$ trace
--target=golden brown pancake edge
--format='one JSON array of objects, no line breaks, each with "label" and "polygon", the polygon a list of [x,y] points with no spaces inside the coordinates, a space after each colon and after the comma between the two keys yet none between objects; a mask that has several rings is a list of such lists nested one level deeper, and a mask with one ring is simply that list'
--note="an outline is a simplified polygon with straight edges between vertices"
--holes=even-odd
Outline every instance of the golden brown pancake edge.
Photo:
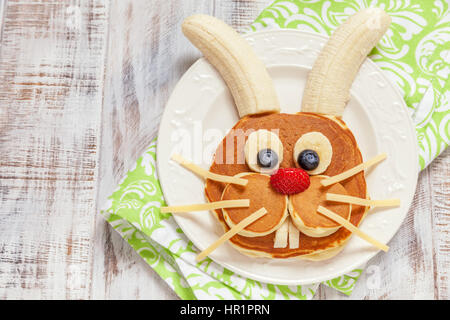
[{"label": "golden brown pancake edge", "polygon": [[[262,129],[279,129],[278,135],[284,146],[284,156],[280,167],[295,167],[292,155],[294,144],[300,136],[308,132],[317,131],[322,133],[329,139],[333,149],[333,158],[324,175],[333,176],[349,169],[362,162],[362,156],[352,133],[341,119],[333,118],[312,113],[302,113],[292,114],[274,113],[276,114],[247,116],[238,121],[232,129],[245,131],[251,129],[255,130]],[[345,244],[351,234],[346,228],[340,228],[337,232],[325,237],[319,238],[309,237],[302,233],[300,237],[300,245],[298,249],[280,248],[273,248],[273,239],[276,232],[260,237],[245,237],[237,235],[230,239],[231,244],[245,254],[249,255],[270,257],[275,258],[304,257],[312,257],[316,254],[323,253],[328,250],[338,252],[338,250],[332,250]],[[229,164],[221,163],[220,158],[226,159],[227,152],[233,152],[234,161],[243,156],[243,146],[246,140],[232,137],[233,145],[228,151],[225,146],[227,138],[233,131],[233,130],[223,139],[216,152],[210,171],[221,174],[230,175],[251,171],[245,163]],[[363,198],[367,196],[366,184],[363,171],[342,182],[349,195]],[[209,201],[219,201],[225,184],[207,180],[205,188],[205,195]],[[368,208],[354,205],[352,208],[350,220],[354,225],[359,225],[363,218]],[[229,229],[224,220],[220,210],[216,210],[215,214],[226,231]]]}]

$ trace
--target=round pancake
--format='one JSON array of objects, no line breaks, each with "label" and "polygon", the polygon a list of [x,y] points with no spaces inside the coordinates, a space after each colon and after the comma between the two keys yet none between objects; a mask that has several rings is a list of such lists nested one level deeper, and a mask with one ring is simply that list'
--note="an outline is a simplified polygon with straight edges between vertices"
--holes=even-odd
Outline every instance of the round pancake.
[{"label": "round pancake", "polygon": [[326,187],[322,186],[320,182],[326,176],[310,176],[310,186],[305,191],[289,196],[289,212],[293,222],[300,231],[312,237],[321,237],[326,236],[335,232],[341,227],[341,225],[316,211],[319,205],[323,206],[341,216],[346,220],[350,217],[351,209],[351,204],[328,201],[326,199],[326,193],[330,193],[348,195],[344,187],[338,183]]},{"label": "round pancake", "polygon": [[[245,134],[250,130],[264,129],[269,130],[278,130],[278,135],[284,147],[284,156],[280,167],[296,167],[292,155],[294,146],[299,137],[307,132],[318,131],[325,135],[332,145],[333,151],[332,161],[323,175],[333,176],[362,163],[362,157],[352,132],[348,129],[343,121],[339,119],[313,113],[302,113],[292,114],[274,113],[276,114],[254,115],[245,117],[239,120],[217,148],[210,171],[221,174],[232,176],[242,172],[250,171],[249,167],[243,162],[244,156]],[[300,257],[304,255],[312,255],[336,248],[344,244],[351,234],[346,228],[340,228],[337,232],[325,237],[317,238],[308,236],[302,233],[300,237],[300,245],[298,249],[282,248],[273,248],[275,232],[261,237],[247,237],[236,235],[230,239],[230,243],[244,253],[250,255],[277,258]],[[366,198],[366,184],[363,171],[341,182],[349,195],[362,198]],[[211,201],[216,201],[220,200],[225,184],[218,182],[207,180],[205,188],[206,197]],[[366,207],[353,205],[350,220],[355,225],[359,225],[365,214]],[[216,210],[215,214],[226,230],[230,229],[224,221],[221,210]],[[229,159],[234,159],[234,163],[230,163]]]},{"label": "round pancake", "polygon": [[[246,187],[232,184],[228,184],[224,189],[221,200],[250,199],[250,206],[245,208],[232,208],[222,209],[223,216],[227,224],[230,228],[262,207],[267,210],[267,214],[242,230],[239,234],[248,237],[263,236],[271,233],[280,227],[288,215],[287,204],[288,200],[286,196],[275,191],[270,184],[270,176],[264,174],[250,173],[238,174],[239,177],[249,180]],[[253,196],[257,193],[258,197]]]}]

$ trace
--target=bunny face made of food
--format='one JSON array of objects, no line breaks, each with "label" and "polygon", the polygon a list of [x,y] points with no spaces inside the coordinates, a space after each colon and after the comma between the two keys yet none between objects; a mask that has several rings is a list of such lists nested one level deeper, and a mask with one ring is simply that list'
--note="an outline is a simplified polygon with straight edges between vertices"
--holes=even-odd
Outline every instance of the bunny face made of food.
[{"label": "bunny face made of food", "polygon": [[[284,258],[297,257],[320,261],[338,254],[352,233],[336,221],[316,212],[319,206],[325,207],[356,226],[360,224],[368,210],[368,206],[326,200],[329,193],[368,199],[365,177],[363,169],[340,181],[325,185],[324,180],[352,169],[364,162],[354,136],[341,118],[342,113],[349,98],[351,85],[363,61],[391,24],[389,16],[382,9],[370,8],[362,11],[352,16],[334,32],[317,59],[309,75],[302,102],[301,111],[295,114],[280,113],[278,98],[267,70],[248,43],[230,27],[218,19],[204,15],[195,15],[187,18],[182,25],[183,33],[204,55],[223,77],[234,99],[240,118],[218,147],[209,172],[225,176],[233,176],[247,180],[246,186],[206,179],[205,194],[209,202],[243,199],[250,199],[248,207],[219,208],[213,211],[226,232],[260,208],[265,208],[268,212],[233,236],[228,240],[235,248],[244,254],[255,257]],[[375,18],[377,24],[367,23]]]}]

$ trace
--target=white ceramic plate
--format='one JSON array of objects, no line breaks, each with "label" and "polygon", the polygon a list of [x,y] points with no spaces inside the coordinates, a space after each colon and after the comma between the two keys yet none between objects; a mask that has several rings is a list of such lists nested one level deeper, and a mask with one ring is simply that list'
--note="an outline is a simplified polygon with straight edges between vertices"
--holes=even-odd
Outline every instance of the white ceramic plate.
[{"label": "white ceramic plate", "polygon": [[[364,160],[368,159],[383,151],[388,153],[388,159],[366,173],[369,194],[374,199],[401,198],[401,208],[373,209],[361,225],[361,229],[386,244],[397,231],[406,215],[415,191],[418,172],[418,158],[415,134],[408,110],[400,94],[383,73],[372,61],[366,59],[352,87],[352,96],[342,117],[355,135]],[[168,159],[175,150],[207,169],[210,165],[212,154],[229,129],[239,120],[231,95],[220,75],[205,59],[199,59],[184,75],[175,88],[167,104],[160,126],[157,150],[157,165],[162,188],[168,205],[174,205],[205,202],[204,181]],[[281,259],[251,258],[241,254],[227,243],[209,255],[217,263],[243,276],[263,282],[292,285],[308,284],[331,279],[361,266],[378,252],[374,247],[353,235],[344,250],[334,258],[320,262],[315,262],[297,259]],[[292,30],[274,30],[254,33],[245,37],[265,64],[274,81],[281,104],[281,111],[285,113],[295,113],[300,111],[302,96],[308,73],[327,38],[321,35]],[[203,250],[223,233],[223,229],[212,215],[206,212],[176,214],[175,218],[182,230],[198,249]]]}]

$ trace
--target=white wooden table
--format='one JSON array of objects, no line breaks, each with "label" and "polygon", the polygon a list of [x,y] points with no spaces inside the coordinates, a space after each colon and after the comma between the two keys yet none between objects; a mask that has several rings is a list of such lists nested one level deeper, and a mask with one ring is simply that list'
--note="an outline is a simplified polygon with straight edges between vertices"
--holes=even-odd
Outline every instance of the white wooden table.
[{"label": "white wooden table", "polygon": [[[199,54],[180,33],[180,22],[188,15],[201,12],[215,15],[239,29],[249,24],[270,1],[192,0],[91,0],[54,1],[4,0],[0,2],[1,31],[0,64],[0,299],[174,299],[178,298],[158,276],[111,228],[98,213],[106,198],[155,135],[163,108],[176,82]],[[391,251],[374,257],[350,299],[450,298],[450,159],[448,150],[421,174],[413,205],[404,224],[391,242]],[[316,299],[349,299],[333,290],[322,286]]]}]

